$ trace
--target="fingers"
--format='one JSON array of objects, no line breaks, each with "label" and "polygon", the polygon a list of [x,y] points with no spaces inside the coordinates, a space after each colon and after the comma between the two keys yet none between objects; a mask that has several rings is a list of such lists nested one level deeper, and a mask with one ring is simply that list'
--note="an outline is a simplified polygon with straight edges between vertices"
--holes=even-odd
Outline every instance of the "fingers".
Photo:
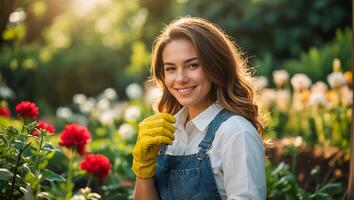
[{"label": "fingers", "polygon": [[156,114],[144,119],[144,121],[148,121],[152,120],[161,119],[161,118],[166,120],[171,123],[175,123],[176,121],[175,117],[172,115],[168,113],[158,113]]},{"label": "fingers", "polygon": [[168,144],[168,145],[172,144],[173,141],[168,137],[164,136],[157,136],[155,137],[148,137],[144,138],[144,141],[142,141],[144,147],[145,146],[157,145],[164,144]]},{"label": "fingers", "polygon": [[161,118],[153,120],[145,121],[144,121],[139,124],[139,127],[141,130],[146,129],[158,128],[159,127],[165,128],[171,131],[172,132],[174,132],[176,128],[169,122],[164,119]]},{"label": "fingers", "polygon": [[174,134],[168,129],[161,127],[156,127],[158,128],[153,128],[144,130],[141,135],[148,136],[165,136],[171,139],[172,140],[176,139],[175,138]]}]

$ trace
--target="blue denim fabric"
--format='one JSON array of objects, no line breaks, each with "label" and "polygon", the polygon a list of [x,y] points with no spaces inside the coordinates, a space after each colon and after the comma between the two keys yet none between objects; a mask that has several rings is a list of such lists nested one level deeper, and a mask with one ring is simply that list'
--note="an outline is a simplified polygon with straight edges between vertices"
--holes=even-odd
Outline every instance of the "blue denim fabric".
[{"label": "blue denim fabric", "polygon": [[210,199],[221,200],[215,181],[210,162],[207,152],[211,147],[216,131],[223,122],[233,115],[224,109],[220,111],[209,125],[205,136],[199,145],[199,149],[198,153],[189,155],[165,155],[162,149],[157,159],[157,168],[154,177],[155,184],[158,190],[161,200],[201,200]]}]

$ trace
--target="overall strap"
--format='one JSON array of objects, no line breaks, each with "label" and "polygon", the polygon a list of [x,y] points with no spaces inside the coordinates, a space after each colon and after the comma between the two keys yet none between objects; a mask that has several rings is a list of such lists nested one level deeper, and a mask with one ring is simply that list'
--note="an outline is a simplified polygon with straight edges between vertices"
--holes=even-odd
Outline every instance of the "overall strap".
[{"label": "overall strap", "polygon": [[211,145],[214,139],[215,135],[215,134],[220,125],[230,117],[234,115],[225,109],[222,109],[215,117],[209,125],[207,131],[206,135],[200,143],[198,147],[199,147],[199,150],[196,156],[197,159],[200,160],[204,159],[205,156],[207,151],[213,147]]}]

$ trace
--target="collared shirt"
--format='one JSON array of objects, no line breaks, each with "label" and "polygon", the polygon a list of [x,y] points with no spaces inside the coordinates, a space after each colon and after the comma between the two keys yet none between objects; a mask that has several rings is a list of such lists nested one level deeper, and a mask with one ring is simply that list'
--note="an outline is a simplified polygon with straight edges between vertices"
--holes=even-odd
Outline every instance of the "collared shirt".
[{"label": "collared shirt", "polygon": [[[214,176],[221,198],[229,200],[234,199],[241,200],[258,199],[262,200],[266,198],[265,158],[263,142],[255,127],[245,118],[235,114],[223,123],[216,132],[212,147],[208,152]],[[175,128],[176,126],[175,139],[172,145],[167,146],[166,154],[175,155],[186,155],[198,153],[198,145],[204,137],[206,133],[208,125],[222,108],[218,103],[214,103],[205,110],[184,125],[188,114],[186,107],[184,107],[174,115],[176,118]]]}]

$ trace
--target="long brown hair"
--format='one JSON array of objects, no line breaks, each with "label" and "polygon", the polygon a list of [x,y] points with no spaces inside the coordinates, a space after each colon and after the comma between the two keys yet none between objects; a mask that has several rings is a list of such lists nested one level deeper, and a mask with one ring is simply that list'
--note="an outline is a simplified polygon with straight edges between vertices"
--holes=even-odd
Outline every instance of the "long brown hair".
[{"label": "long brown hair", "polygon": [[246,61],[242,58],[242,54],[232,39],[228,36],[217,26],[204,19],[192,17],[183,17],[172,22],[163,29],[161,34],[155,41],[153,46],[152,55],[151,73],[153,81],[163,88],[163,93],[157,105],[157,109],[161,112],[165,112],[174,114],[183,107],[169,92],[164,83],[164,75],[162,54],[164,49],[171,41],[183,38],[191,42],[194,46],[204,72],[212,83],[212,87],[209,96],[212,102],[218,101],[222,107],[231,112],[244,117],[249,120],[263,137],[263,127],[260,113],[257,105],[254,101],[255,90],[250,82],[250,71],[247,71],[248,67]]}]

